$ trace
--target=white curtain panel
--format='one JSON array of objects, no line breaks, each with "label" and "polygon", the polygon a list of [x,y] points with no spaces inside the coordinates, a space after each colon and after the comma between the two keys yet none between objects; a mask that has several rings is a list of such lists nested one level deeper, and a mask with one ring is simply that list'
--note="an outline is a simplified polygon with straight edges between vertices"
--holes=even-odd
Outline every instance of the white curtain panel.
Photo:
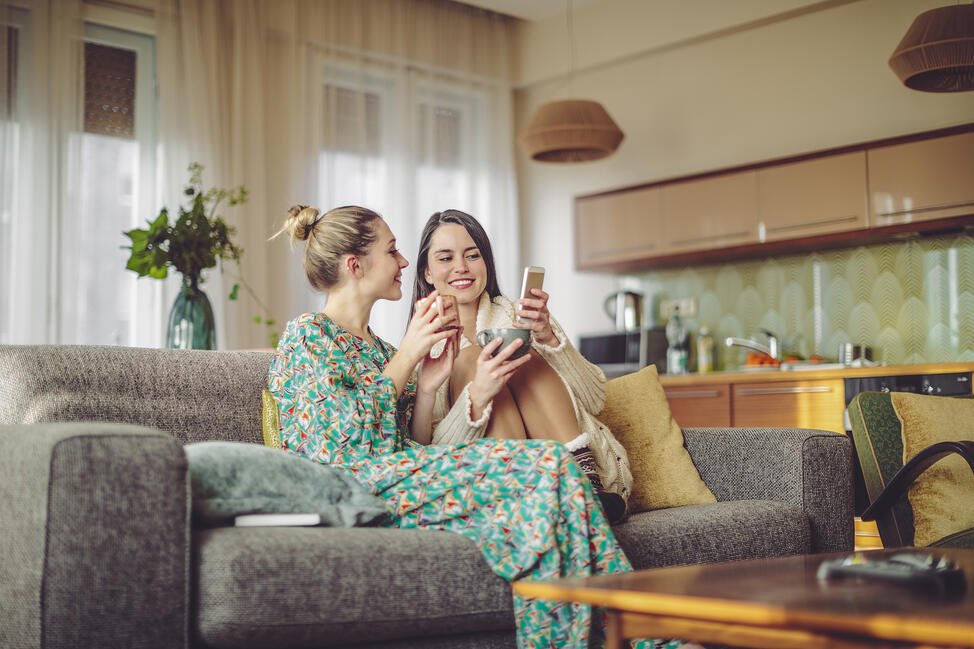
[{"label": "white curtain panel", "polygon": [[[155,194],[154,64],[152,38],[84,23],[82,3],[77,0],[0,0],[0,51],[3,55],[0,78],[0,172],[0,343],[72,343],[160,345],[163,326],[157,285],[126,270],[123,231],[142,223],[158,206]],[[85,42],[107,45],[137,52],[138,113],[132,137],[113,137],[85,132],[83,120]]]},{"label": "white curtain panel", "polygon": [[[68,218],[72,201],[71,182],[78,174],[78,137],[81,122],[82,24],[77,0],[51,0],[12,4],[0,0],[0,18],[3,33],[3,75],[0,79],[0,96],[6,104],[0,125],[0,260],[0,342],[53,342],[62,335],[58,286],[64,271],[78,271],[82,252],[60,236],[62,218]],[[15,56],[8,57],[12,38],[18,46]]]},{"label": "white curtain panel", "polygon": [[[364,2],[317,0],[161,0],[156,10],[163,203],[177,205],[190,160],[204,164],[206,185],[246,185],[251,195],[247,204],[223,212],[236,229],[244,252],[242,267],[246,279],[271,308],[279,329],[288,318],[322,308],[325,297],[311,292],[301,264],[302,249],[266,239],[282,225],[288,207],[301,202],[326,210],[346,203],[367,206],[383,215],[398,238],[400,248],[411,264],[404,277],[404,300],[379,304],[372,317],[377,334],[397,344],[405,327],[420,230],[432,212],[452,208],[468,211],[484,223],[494,245],[503,290],[517,291],[519,241],[513,168],[514,145],[508,61],[510,22],[502,17],[454,3],[429,0],[371,0]],[[259,309],[244,295],[238,303],[225,300],[233,277],[211,273],[204,285],[217,311],[219,346],[230,348],[267,347],[267,329],[252,322]]]}]

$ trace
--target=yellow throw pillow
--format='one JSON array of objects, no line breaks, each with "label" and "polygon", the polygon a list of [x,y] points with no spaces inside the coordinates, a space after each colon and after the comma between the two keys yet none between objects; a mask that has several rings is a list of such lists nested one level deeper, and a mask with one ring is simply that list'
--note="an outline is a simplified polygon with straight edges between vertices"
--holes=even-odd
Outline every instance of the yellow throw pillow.
[{"label": "yellow throw pillow", "polygon": [[615,437],[627,451],[633,476],[633,487],[628,506],[629,512],[635,512],[688,505],[713,503],[717,500],[701,478],[685,447],[682,431],[671,415],[667,400],[655,367],[651,365],[635,373],[607,381],[605,405],[598,418],[608,426]]},{"label": "yellow throw pillow", "polygon": [[264,445],[272,448],[281,449],[279,413],[276,401],[273,395],[268,389],[264,389],[261,394],[262,406],[262,411],[261,420]]},{"label": "yellow throw pillow", "polygon": [[[969,465],[960,456],[952,455],[938,461],[921,474],[909,489],[908,495],[914,514],[914,546],[925,546],[958,531],[974,528],[974,476]],[[901,422],[904,453],[904,464],[925,448],[937,442],[971,440],[974,436],[974,400],[894,392],[889,395],[895,411]]]}]

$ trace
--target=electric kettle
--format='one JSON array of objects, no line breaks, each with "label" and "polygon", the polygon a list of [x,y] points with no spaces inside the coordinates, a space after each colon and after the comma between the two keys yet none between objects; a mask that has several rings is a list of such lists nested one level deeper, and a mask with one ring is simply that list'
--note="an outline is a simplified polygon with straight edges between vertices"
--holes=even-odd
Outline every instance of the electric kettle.
[{"label": "electric kettle", "polygon": [[629,291],[621,291],[608,295],[603,305],[605,313],[614,321],[616,330],[625,331],[636,330],[642,327],[643,298],[641,294]]}]

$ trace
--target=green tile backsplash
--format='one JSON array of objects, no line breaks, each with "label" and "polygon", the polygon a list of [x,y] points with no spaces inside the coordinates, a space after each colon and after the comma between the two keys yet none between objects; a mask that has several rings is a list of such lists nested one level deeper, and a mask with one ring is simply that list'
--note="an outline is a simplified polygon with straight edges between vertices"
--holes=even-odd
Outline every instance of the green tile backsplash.
[{"label": "green tile backsplash", "polygon": [[966,234],[925,238],[828,252],[647,273],[637,278],[656,305],[663,298],[696,297],[699,311],[691,324],[710,326],[718,345],[718,369],[733,368],[743,362],[746,350],[723,347],[725,336],[747,337],[765,343],[759,329],[773,330],[783,340],[783,350],[834,359],[840,343],[849,342],[872,346],[874,359],[888,364],[957,361],[974,361],[974,237]]}]

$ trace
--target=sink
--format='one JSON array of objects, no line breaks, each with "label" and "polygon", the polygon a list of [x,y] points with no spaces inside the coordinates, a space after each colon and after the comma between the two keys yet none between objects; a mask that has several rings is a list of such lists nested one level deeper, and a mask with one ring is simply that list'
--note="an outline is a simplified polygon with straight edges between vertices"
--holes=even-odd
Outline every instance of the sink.
[{"label": "sink", "polygon": [[829,363],[800,361],[782,362],[779,369],[783,371],[821,370],[841,369],[848,366],[841,363]]},{"label": "sink", "polygon": [[777,372],[781,370],[781,367],[773,365],[744,365],[738,367],[735,371],[750,373]]}]

